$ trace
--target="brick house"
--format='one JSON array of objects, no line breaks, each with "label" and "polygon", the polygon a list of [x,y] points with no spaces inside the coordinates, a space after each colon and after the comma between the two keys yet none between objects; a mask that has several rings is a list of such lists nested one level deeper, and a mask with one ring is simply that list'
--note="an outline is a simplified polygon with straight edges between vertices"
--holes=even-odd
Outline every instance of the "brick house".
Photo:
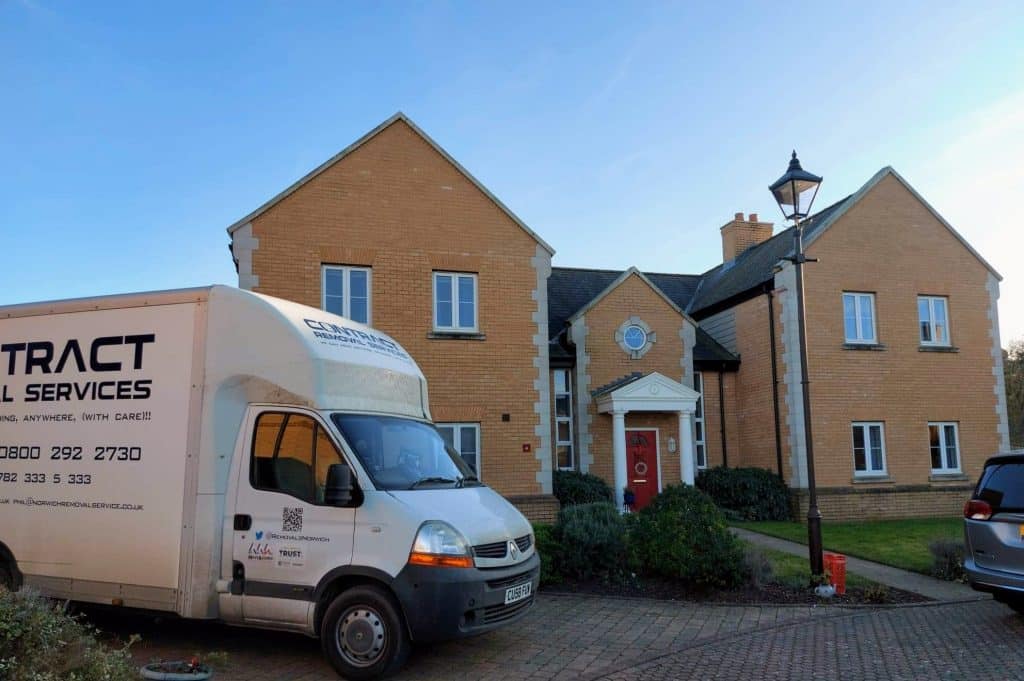
[{"label": "brick house", "polygon": [[[553,469],[587,470],[609,480],[621,501],[628,487],[640,506],[667,484],[692,480],[696,470],[710,465],[759,466],[779,472],[801,500],[806,484],[791,266],[782,259],[791,248],[791,232],[741,214],[721,228],[723,263],[699,276],[551,267],[552,249],[407,117],[398,113],[228,229],[241,287],[302,302],[369,323],[394,336],[412,353],[429,379],[432,414],[442,434],[486,482],[536,519],[551,519],[558,508],[551,491]],[[806,239],[808,254],[821,260],[806,273],[807,307],[816,460],[822,512],[828,518],[953,513],[987,455],[1009,446],[996,305],[999,276],[896,172],[886,167],[855,193],[809,219]]]}]

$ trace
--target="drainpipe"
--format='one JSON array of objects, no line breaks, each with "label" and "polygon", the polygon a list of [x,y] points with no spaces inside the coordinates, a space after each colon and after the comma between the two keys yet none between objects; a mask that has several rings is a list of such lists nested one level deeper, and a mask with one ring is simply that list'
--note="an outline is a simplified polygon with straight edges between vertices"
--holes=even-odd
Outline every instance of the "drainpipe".
[{"label": "drainpipe", "polygon": [[780,478],[784,480],[781,437],[780,417],[778,387],[777,360],[776,342],[774,324],[774,295],[772,290],[766,287],[765,294],[768,299],[770,353],[771,363],[772,393],[774,424],[775,444],[777,464],[777,471]]},{"label": "drainpipe", "polygon": [[728,461],[726,435],[724,397],[724,371],[719,368],[718,375],[719,403],[720,431],[723,462],[723,467],[728,469]]}]

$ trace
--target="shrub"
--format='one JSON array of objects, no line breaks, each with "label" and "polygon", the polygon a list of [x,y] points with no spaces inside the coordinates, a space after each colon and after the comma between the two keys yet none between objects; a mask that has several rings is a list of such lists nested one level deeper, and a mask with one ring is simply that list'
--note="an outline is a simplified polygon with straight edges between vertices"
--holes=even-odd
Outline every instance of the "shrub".
[{"label": "shrub", "polygon": [[933,557],[932,574],[936,577],[950,581],[961,581],[965,580],[964,563],[965,548],[962,541],[953,539],[936,539],[929,544],[929,550]]},{"label": "shrub", "polygon": [[890,601],[890,596],[889,589],[886,585],[878,583],[873,583],[864,589],[863,596],[864,601],[870,603],[883,604]]},{"label": "shrub", "polygon": [[638,558],[646,571],[667,578],[678,579],[689,585],[701,587],[733,587],[742,583],[747,576],[741,542],[728,530],[725,518],[708,495],[688,485],[674,485],[666,488],[652,500],[651,504],[641,511],[633,533]]},{"label": "shrub", "polygon": [[558,527],[544,524],[535,524],[533,527],[535,539],[535,546],[541,560],[540,586],[547,586],[560,583],[565,580],[562,570],[561,548]]},{"label": "shrub", "polygon": [[556,471],[553,475],[553,492],[563,508],[574,505],[601,502],[614,503],[614,496],[611,488],[604,480],[594,475],[572,471]]},{"label": "shrub", "polygon": [[718,467],[701,471],[696,480],[696,487],[708,494],[721,509],[731,518],[739,520],[788,520],[790,516],[788,488],[778,475],[766,469],[758,468],[731,468]]},{"label": "shrub", "polygon": [[10,681],[54,681],[70,679],[77,681],[134,681],[137,677],[137,671],[128,650],[135,638],[123,647],[108,649],[96,640],[96,628],[66,613],[62,605],[56,604],[29,590],[13,592],[0,588],[0,678]]},{"label": "shrub", "polygon": [[620,574],[626,561],[626,522],[613,504],[604,502],[567,506],[560,511],[556,537],[560,543],[558,551],[561,572],[568,577],[585,580],[594,577],[610,578]]}]

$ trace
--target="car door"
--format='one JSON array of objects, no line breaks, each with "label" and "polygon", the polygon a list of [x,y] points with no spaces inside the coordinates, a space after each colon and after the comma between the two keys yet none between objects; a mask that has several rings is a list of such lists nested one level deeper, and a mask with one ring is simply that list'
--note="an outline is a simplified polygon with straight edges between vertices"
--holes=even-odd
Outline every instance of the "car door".
[{"label": "car door", "polygon": [[273,407],[259,408],[247,422],[250,426],[247,460],[240,462],[235,506],[233,554],[236,576],[240,565],[244,576],[242,580],[242,612],[245,622],[305,623],[313,590],[323,575],[333,568],[350,564],[352,559],[355,509],[328,506],[323,503],[328,466],[337,463],[346,463],[328,429],[315,412]]}]

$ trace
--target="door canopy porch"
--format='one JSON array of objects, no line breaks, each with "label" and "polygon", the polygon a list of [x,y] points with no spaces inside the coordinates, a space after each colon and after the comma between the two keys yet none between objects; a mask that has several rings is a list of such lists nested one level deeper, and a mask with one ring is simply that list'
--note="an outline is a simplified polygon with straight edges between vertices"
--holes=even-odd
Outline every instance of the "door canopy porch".
[{"label": "door canopy porch", "polygon": [[599,413],[612,413],[616,411],[671,412],[679,413],[684,412],[695,413],[696,403],[700,395],[694,390],[657,372],[653,372],[646,375],[634,374],[597,391],[594,396]]},{"label": "door canopy porch", "polygon": [[634,374],[595,391],[593,396],[599,413],[610,413],[613,421],[613,463],[615,499],[619,509],[624,508],[624,490],[627,485],[627,469],[625,415],[631,411],[644,412],[675,412],[679,419],[679,451],[682,482],[693,485],[695,475],[693,417],[699,395],[695,390],[656,372],[645,375]]}]

